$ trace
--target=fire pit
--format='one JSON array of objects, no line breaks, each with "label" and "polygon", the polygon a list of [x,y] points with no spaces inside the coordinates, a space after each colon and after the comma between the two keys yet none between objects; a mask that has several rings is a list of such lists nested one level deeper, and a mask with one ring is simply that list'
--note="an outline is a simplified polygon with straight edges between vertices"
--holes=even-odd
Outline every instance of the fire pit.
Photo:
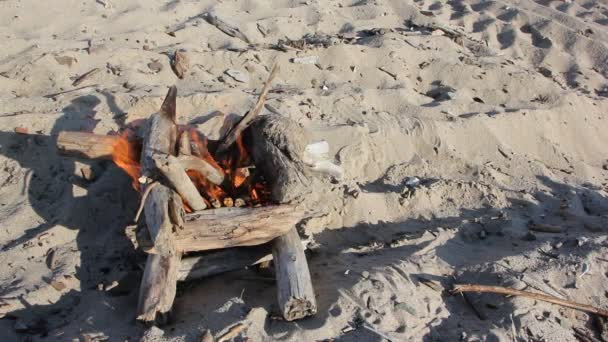
[{"label": "fire pit", "polygon": [[[128,234],[140,249],[148,254],[139,294],[137,319],[149,323],[165,323],[173,303],[178,280],[188,280],[250,265],[272,258],[275,264],[279,307],[284,318],[289,321],[315,314],[317,309],[304,249],[294,225],[306,215],[296,204],[309,187],[308,178],[300,158],[306,145],[306,133],[289,119],[275,115],[259,116],[270,84],[278,69],[274,66],[255,106],[246,114],[218,141],[209,141],[197,130],[176,124],[176,87],[170,88],[159,112],[152,115],[147,121],[141,134],[129,129],[119,136],[108,136],[79,132],[60,132],[57,142],[61,154],[80,157],[111,159],[133,178],[133,185],[141,194],[141,204],[136,217],[136,229],[127,229]],[[253,248],[224,248],[259,245]],[[216,250],[201,255],[201,251]]]}]

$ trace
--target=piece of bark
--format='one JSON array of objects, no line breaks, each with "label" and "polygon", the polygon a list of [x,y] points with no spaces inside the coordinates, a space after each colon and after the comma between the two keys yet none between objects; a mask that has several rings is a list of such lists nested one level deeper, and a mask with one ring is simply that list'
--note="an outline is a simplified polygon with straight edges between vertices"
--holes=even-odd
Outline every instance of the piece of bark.
[{"label": "piece of bark", "polygon": [[224,176],[223,172],[215,168],[211,164],[204,160],[198,157],[194,156],[184,156],[186,155],[178,157],[181,167],[185,170],[190,170],[197,171],[213,184],[220,185],[224,180]]},{"label": "piece of bark", "polygon": [[79,132],[63,131],[58,134],[57,141],[57,147],[60,154],[73,157],[89,159],[112,159],[113,146],[119,138],[118,136],[101,135],[83,132]]},{"label": "piece of bark", "polygon": [[189,132],[187,131],[183,131],[180,136],[178,150],[178,156],[191,156],[192,152],[190,142]]},{"label": "piece of bark", "polygon": [[84,82],[84,81],[98,73],[100,70],[99,68],[95,68],[91,70],[82,75],[75,80],[74,81],[72,84],[72,86],[77,86]]},{"label": "piece of bark", "polygon": [[255,165],[265,176],[271,190],[271,199],[276,203],[288,203],[305,198],[311,192],[311,180],[302,158],[306,147],[310,140],[308,132],[289,118],[273,114],[257,117],[247,131],[245,137],[245,144],[251,147],[250,152]]},{"label": "piece of bark", "polygon": [[240,119],[226,134],[222,139],[220,139],[216,153],[220,154],[228,150],[228,149],[251,123],[257,115],[261,112],[264,107],[264,103],[272,82],[279,70],[278,64],[275,64],[272,69],[265,84],[264,85],[256,103],[253,108]]},{"label": "piece of bark", "polygon": [[237,38],[243,41],[248,44],[250,43],[249,39],[237,28],[233,27],[225,22],[214,15],[210,13],[204,13],[202,16],[206,22],[214,26],[221,31],[229,36]]},{"label": "piece of bark", "polygon": [[[206,210],[186,215],[183,228],[175,231],[175,244],[177,252],[193,252],[241,246],[252,246],[262,244],[284,234],[304,217],[304,212],[290,205],[282,205],[253,208],[223,208]],[[146,231],[142,230],[137,233],[138,244],[143,251],[152,254],[158,253],[156,244],[147,236]]]},{"label": "piece of bark", "polygon": [[168,154],[156,154],[152,157],[156,167],[168,181],[172,187],[174,189],[179,193],[191,209],[195,210],[203,210],[207,208],[206,203],[194,184],[187,175],[185,170],[178,158]]},{"label": "piece of bark", "polygon": [[189,67],[189,62],[185,52],[179,51],[175,51],[173,59],[171,61],[171,65],[172,69],[176,75],[179,79],[183,79]]},{"label": "piece of bark", "polygon": [[[196,255],[183,258],[178,273],[178,281],[186,281],[203,278],[227,272],[244,269],[248,267],[271,261],[273,260],[272,251],[272,242],[256,246],[229,248],[206,252]],[[302,242],[303,248],[306,249],[306,243]]]},{"label": "piece of bark", "polygon": [[316,300],[308,266],[300,238],[295,228],[293,226],[287,234],[279,237],[274,240],[272,253],[276,272],[276,278],[279,308],[284,319],[288,321],[292,321],[313,315],[317,312],[317,307]]}]

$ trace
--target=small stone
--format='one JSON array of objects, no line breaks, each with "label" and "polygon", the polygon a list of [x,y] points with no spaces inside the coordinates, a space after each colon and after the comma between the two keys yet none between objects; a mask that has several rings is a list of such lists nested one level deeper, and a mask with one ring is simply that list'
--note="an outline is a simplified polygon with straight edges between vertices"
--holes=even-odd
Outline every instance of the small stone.
[{"label": "small stone", "polygon": [[52,280],[50,284],[54,289],[60,292],[66,288],[66,284],[60,281]]},{"label": "small stone", "polygon": [[58,64],[70,67],[75,63],[77,62],[77,59],[73,57],[69,56],[56,56],[55,59],[56,60]]},{"label": "small stone", "polygon": [[171,62],[171,65],[174,72],[178,78],[183,79],[186,73],[189,68],[189,61],[184,51],[175,51],[174,57],[173,58]]},{"label": "small stone", "polygon": [[365,279],[369,278],[370,275],[368,271],[363,271],[362,273],[362,277]]},{"label": "small stone", "polygon": [[527,232],[522,238],[522,240],[527,241],[534,241],[538,238],[533,233],[529,232]]},{"label": "small stone", "polygon": [[236,81],[238,82],[245,83],[249,82],[249,78],[248,74],[239,70],[233,69],[226,69],[225,73]]},{"label": "small stone", "polygon": [[150,51],[151,49],[149,45],[143,45],[143,50],[146,51]]},{"label": "small stone", "polygon": [[47,255],[46,262],[48,268],[52,270],[55,268],[56,264],[56,254],[54,249],[52,248],[47,251]]},{"label": "small stone", "polygon": [[163,67],[162,63],[161,63],[157,60],[151,61],[153,62],[148,63],[148,68],[152,71],[156,73],[162,71]]},{"label": "small stone", "polygon": [[14,130],[15,133],[20,134],[28,134],[28,132],[29,132],[27,128],[23,127],[15,127]]},{"label": "small stone", "polygon": [[156,338],[163,337],[164,335],[164,331],[156,326],[152,326],[147,330],[144,333],[141,340],[143,341],[148,340],[153,340]]},{"label": "small stone", "polygon": [[416,312],[415,308],[410,305],[406,303],[398,303],[396,304],[395,305],[395,309],[403,310],[409,313],[414,316],[416,316]]}]

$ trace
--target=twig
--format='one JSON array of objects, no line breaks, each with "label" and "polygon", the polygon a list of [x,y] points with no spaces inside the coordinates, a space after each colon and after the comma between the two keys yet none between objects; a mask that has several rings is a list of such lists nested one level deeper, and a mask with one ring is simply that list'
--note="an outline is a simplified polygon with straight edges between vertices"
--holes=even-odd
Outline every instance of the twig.
[{"label": "twig", "polygon": [[275,77],[279,70],[278,64],[275,63],[265,84],[264,85],[256,103],[252,109],[242,117],[240,121],[230,129],[226,135],[221,139],[217,149],[217,153],[225,152],[236,140],[241,133],[246,129],[256,116],[260,113],[264,106],[265,99],[270,89],[270,85]]},{"label": "twig", "polygon": [[363,322],[362,327],[372,332],[389,341],[389,342],[393,340],[388,336],[382,332],[376,329],[370,325],[366,323],[364,323]]},{"label": "twig", "polygon": [[234,338],[240,334],[240,333],[248,326],[242,323],[238,323],[230,328],[228,330],[226,333],[219,337],[218,336],[217,342],[223,342],[232,340]]},{"label": "twig", "polygon": [[140,216],[143,210],[146,199],[150,192],[155,186],[159,184],[158,182],[153,182],[146,187],[146,189],[143,194],[141,199],[140,204],[135,217],[134,222],[138,222]]},{"label": "twig", "polygon": [[608,317],[608,311],[603,310],[589,305],[577,303],[572,301],[563,300],[556,297],[532,292],[497,286],[491,286],[467,284],[455,285],[452,293],[474,292],[485,293],[493,293],[506,295],[521,296],[526,297],[559,305],[582,311],[591,313],[606,317]]},{"label": "twig", "polygon": [[72,84],[72,86],[78,86],[88,78],[98,73],[100,70],[99,68],[95,68],[91,70],[82,75],[75,80]]},{"label": "twig", "polygon": [[214,26],[221,31],[229,36],[234,37],[240,39],[246,43],[250,44],[250,40],[237,28],[231,26],[225,22],[214,15],[209,13],[204,13],[202,16],[208,23]]},{"label": "twig", "polygon": [[575,327],[573,328],[575,337],[576,337],[580,340],[586,342],[601,342],[600,340],[592,336],[589,332],[585,330],[580,328]]}]

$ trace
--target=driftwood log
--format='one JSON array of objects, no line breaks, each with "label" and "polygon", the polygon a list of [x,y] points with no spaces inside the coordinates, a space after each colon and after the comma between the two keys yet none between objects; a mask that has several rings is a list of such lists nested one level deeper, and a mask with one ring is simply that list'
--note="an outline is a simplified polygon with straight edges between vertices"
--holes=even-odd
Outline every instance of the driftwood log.
[{"label": "driftwood log", "polygon": [[[304,217],[304,212],[289,205],[282,205],[278,206],[267,206],[256,208],[223,208],[208,210],[187,214],[182,227],[174,232],[174,239],[176,252],[194,252],[241,246],[252,246],[265,243],[288,232],[299,221]],[[159,253],[155,244],[146,230],[139,227],[136,237],[138,246],[144,251],[151,254]]]},{"label": "driftwood log", "polygon": [[317,311],[317,306],[307,261],[301,241],[294,226],[288,233],[275,239],[273,243],[272,253],[276,272],[276,277],[278,296],[278,302],[282,315],[287,321],[291,321],[314,315]]},{"label": "driftwood log", "polygon": [[119,137],[115,136],[92,134],[94,133],[78,132],[70,132],[67,131],[58,133],[57,142],[57,147],[60,154],[73,157],[89,159],[112,159],[113,148]]},{"label": "driftwood log", "polygon": [[[183,224],[184,209],[181,199],[177,193],[162,183],[154,186],[145,199],[144,208],[146,224],[150,237],[154,244],[157,254],[148,256],[140,287],[137,311],[137,319],[149,323],[166,323],[171,308],[175,297],[178,271],[180,265],[181,253],[176,251],[173,232],[180,229]],[[153,159],[160,154],[165,155],[170,154],[175,151],[177,128],[175,123],[176,103],[176,87],[171,87],[159,112],[152,115],[148,122],[142,151],[141,166],[141,174],[152,181],[160,181],[161,177]],[[143,184],[144,188],[152,185],[149,181]]]},{"label": "driftwood log", "polygon": [[[232,271],[239,270],[265,262],[273,260],[272,249],[272,242],[264,244],[248,247],[231,248],[205,252],[204,253],[183,258],[178,273],[178,281],[188,281],[198,279]],[[303,248],[306,249],[306,243],[302,242]]]},{"label": "driftwood log", "polygon": [[271,189],[271,199],[277,203],[289,203],[305,197],[311,190],[311,180],[302,159],[306,146],[310,141],[307,131],[300,126],[294,121],[286,117],[274,114],[269,114],[256,118],[246,132],[245,139],[246,144],[251,147],[251,154],[255,165],[262,170],[268,181]]}]

